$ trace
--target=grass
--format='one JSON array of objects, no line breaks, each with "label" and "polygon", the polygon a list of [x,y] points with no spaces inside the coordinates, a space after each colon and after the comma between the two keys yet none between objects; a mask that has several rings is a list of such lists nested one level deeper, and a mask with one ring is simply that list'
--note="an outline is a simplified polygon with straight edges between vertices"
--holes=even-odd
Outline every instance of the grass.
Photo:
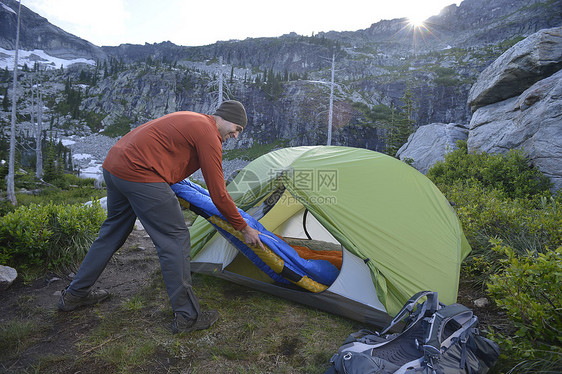
[{"label": "grass", "polygon": [[33,297],[25,296],[18,299],[18,309],[27,310],[28,318],[12,320],[3,326],[0,335],[0,363],[0,371],[14,364],[26,349],[34,350],[33,345],[48,340],[53,333],[69,335],[66,348],[71,354],[55,354],[46,349],[23,368],[26,372],[54,373],[65,372],[141,373],[166,372],[205,373],[320,373],[328,368],[329,360],[349,333],[361,328],[349,320],[211,277],[194,274],[193,285],[203,309],[217,309],[221,316],[218,322],[209,330],[173,335],[169,329],[172,313],[159,269],[151,276],[148,285],[112,309],[104,309],[104,304],[65,314],[49,311],[29,313],[28,305],[33,304]]},{"label": "grass", "polygon": [[3,325],[0,329],[0,355],[0,359],[8,359],[16,357],[18,355],[33,343],[36,339],[40,330],[40,327],[38,322],[27,320],[29,319],[15,319]]},{"label": "grass", "polygon": [[[17,206],[27,206],[31,204],[47,204],[50,202],[54,204],[70,204],[83,203],[94,200],[98,200],[106,196],[106,192],[105,188],[95,188],[96,183],[94,179],[83,179],[74,175],[66,174],[60,180],[64,180],[65,188],[61,188],[53,185],[47,186],[38,182],[33,176],[25,176],[27,182],[18,181],[16,185],[16,194]],[[0,199],[0,216],[16,209],[7,199]],[[0,197],[8,196],[5,184],[2,180],[0,183]],[[29,190],[36,190],[36,194],[21,193],[19,188],[25,188]]]},{"label": "grass", "polygon": [[[77,372],[132,373],[176,372],[189,373],[322,373],[328,368],[330,359],[350,333],[365,327],[347,319],[327,313],[212,277],[194,274],[193,285],[203,309],[217,309],[221,317],[212,329],[185,334],[172,335],[169,328],[172,313],[160,270],[148,275],[148,282],[108,307],[106,303],[71,313],[60,313],[52,309],[38,308],[35,293],[26,293],[15,298],[13,318],[7,319],[0,315],[0,372],[73,373]],[[477,314],[482,316],[481,332],[485,333],[487,325],[497,327],[499,322],[509,322],[504,313],[502,317],[492,310],[476,310]],[[518,368],[530,372],[539,366],[543,369],[552,366],[554,372],[562,362],[560,358],[557,362],[523,361]],[[505,359],[498,361],[494,373],[505,372],[512,368],[514,363]],[[136,266],[139,271],[147,269],[145,258],[136,257],[127,264]],[[467,282],[475,277],[466,271],[461,276],[461,288],[466,288]],[[127,250],[135,252],[141,251],[138,244],[132,244]],[[463,299],[467,307],[474,297]],[[502,328],[501,332],[510,332],[509,328]],[[484,295],[482,288],[477,296]]]}]

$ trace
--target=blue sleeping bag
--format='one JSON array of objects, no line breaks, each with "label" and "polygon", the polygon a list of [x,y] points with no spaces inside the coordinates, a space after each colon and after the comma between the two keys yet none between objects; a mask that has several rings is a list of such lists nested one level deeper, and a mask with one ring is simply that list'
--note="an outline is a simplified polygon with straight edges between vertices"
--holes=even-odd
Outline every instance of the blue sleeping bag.
[{"label": "blue sleeping bag", "polygon": [[[261,223],[245,212],[240,209],[238,210],[249,226],[259,231],[260,240],[284,261],[286,268],[295,273],[301,276],[305,276],[317,282],[328,286],[332,284],[339,274],[338,268],[328,261],[324,260],[307,260],[300,257],[296,251],[288,244],[265,228]],[[200,211],[205,218],[212,216],[216,216],[226,221],[225,217],[222,215],[213,203],[207,190],[200,186],[187,180],[171,185],[172,189],[177,196],[185,200]],[[213,224],[216,229],[259,268],[275,281],[284,284],[291,284],[282,275],[275,272],[266,264],[262,261],[254,251],[243,242],[238,239],[227,231]]]}]

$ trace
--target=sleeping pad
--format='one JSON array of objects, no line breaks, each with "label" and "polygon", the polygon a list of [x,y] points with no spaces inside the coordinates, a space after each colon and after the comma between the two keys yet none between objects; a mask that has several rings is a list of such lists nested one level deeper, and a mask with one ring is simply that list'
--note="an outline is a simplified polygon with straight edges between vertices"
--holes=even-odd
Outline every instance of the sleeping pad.
[{"label": "sleeping pad", "polygon": [[327,260],[307,259],[300,258],[297,251],[279,237],[269,231],[259,222],[241,209],[238,210],[249,226],[260,232],[260,239],[266,248],[265,252],[259,247],[250,247],[243,241],[243,235],[229,224],[213,203],[207,190],[200,186],[188,180],[183,181],[170,186],[182,204],[182,200],[189,203],[191,210],[207,219],[217,230],[221,234],[259,268],[275,281],[281,284],[288,284],[293,283],[312,292],[320,292],[328,288],[332,284],[339,274],[339,269]]}]

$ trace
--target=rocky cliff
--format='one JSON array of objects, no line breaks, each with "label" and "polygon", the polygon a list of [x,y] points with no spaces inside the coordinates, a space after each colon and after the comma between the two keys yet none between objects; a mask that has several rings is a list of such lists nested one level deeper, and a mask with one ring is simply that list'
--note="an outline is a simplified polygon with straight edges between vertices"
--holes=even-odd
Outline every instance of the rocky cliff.
[{"label": "rocky cliff", "polygon": [[[467,140],[469,152],[504,153],[511,149],[522,149],[528,154],[530,162],[551,179],[554,191],[562,189],[562,27],[558,27],[539,31],[518,43],[508,50],[482,72],[470,91],[468,102],[474,112],[467,127],[438,124],[433,124],[420,127],[397,153],[401,159],[412,158],[414,167],[423,172],[438,160],[442,160],[444,153],[454,148],[456,139]],[[452,129],[458,129],[454,133],[456,137],[450,136]]]},{"label": "rocky cliff", "polygon": [[[410,103],[413,109],[409,114],[416,128],[431,123],[452,123],[467,126],[473,116],[468,104],[469,92],[481,72],[514,44],[540,29],[562,25],[561,0],[547,0],[465,0],[458,6],[452,5],[428,20],[426,29],[409,28],[403,19],[379,21],[366,30],[343,32],[325,32],[312,36],[290,34],[275,38],[262,38],[220,42],[202,47],[177,46],[169,42],[140,45],[123,44],[117,47],[97,47],[49,24],[47,20],[22,6],[22,49],[40,48],[63,57],[83,56],[98,61],[97,66],[78,66],[60,71],[26,73],[22,82],[22,104],[29,103],[31,78],[41,82],[46,97],[45,122],[51,121],[60,132],[92,133],[125,121],[132,127],[171,111],[190,110],[210,113],[216,105],[218,92],[218,72],[222,71],[225,87],[224,97],[239,99],[248,107],[250,126],[235,146],[245,148],[268,144],[291,145],[325,144],[327,134],[331,56],[336,56],[336,78],[332,144],[384,150],[387,131],[399,117],[405,115],[405,106]],[[11,49],[15,39],[14,12],[6,9],[17,9],[15,0],[0,0],[5,6],[0,7],[0,48]],[[69,101],[80,98],[79,108],[71,114],[68,110]],[[3,79],[1,90],[9,89],[8,78]],[[411,89],[413,96],[406,98],[406,89]],[[0,117],[7,119],[7,113],[0,111]]]},{"label": "rocky cliff", "polygon": [[562,27],[541,31],[520,42],[506,52],[484,71],[470,93],[469,103],[475,111],[471,119],[467,144],[470,151],[481,151],[491,153],[503,153],[510,149],[523,149],[529,156],[531,162],[553,181],[556,191],[562,187]]}]

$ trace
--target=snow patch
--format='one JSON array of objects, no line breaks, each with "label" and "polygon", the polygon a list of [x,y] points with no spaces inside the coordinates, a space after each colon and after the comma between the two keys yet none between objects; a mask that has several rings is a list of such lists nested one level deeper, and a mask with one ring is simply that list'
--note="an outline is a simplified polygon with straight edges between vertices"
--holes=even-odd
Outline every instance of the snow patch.
[{"label": "snow patch", "polygon": [[[96,64],[94,60],[81,58],[69,60],[55,57],[48,54],[45,51],[36,49],[32,51],[18,50],[18,66],[23,66],[27,64],[28,68],[33,68],[33,66],[36,62],[48,69],[54,69],[59,68],[62,66],[65,68],[76,63],[83,63],[91,65],[95,65]],[[0,68],[4,69],[13,70],[14,66],[15,50],[7,50],[0,47]]]},{"label": "snow patch", "polygon": [[0,3],[4,9],[17,15],[17,12],[15,11],[11,8],[3,3]]},{"label": "snow patch", "polygon": [[80,170],[80,174],[83,175],[98,174],[102,174],[101,165],[102,164],[94,164],[94,165],[81,169]]},{"label": "snow patch", "polygon": [[79,153],[80,154],[76,154],[72,155],[72,158],[78,160],[92,159],[94,157],[91,154]]},{"label": "snow patch", "polygon": [[61,139],[61,142],[63,146],[67,146],[77,143],[73,140],[67,139]]}]

